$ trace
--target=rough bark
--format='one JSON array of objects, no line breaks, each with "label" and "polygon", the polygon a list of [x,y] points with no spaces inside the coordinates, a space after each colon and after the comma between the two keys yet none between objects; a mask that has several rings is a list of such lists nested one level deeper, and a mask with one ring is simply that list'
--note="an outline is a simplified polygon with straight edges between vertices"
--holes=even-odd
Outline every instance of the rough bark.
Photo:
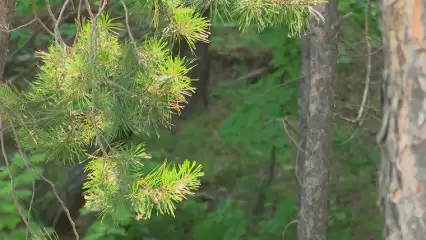
[{"label": "rough bark", "polygon": [[4,71],[6,63],[7,58],[9,41],[10,37],[9,26],[15,12],[15,8],[16,2],[15,0],[0,0],[0,83],[5,82]]},{"label": "rough bark", "polygon": [[426,239],[426,216],[425,212],[426,206],[426,132],[426,41],[426,0],[381,0],[382,20],[382,29],[385,53],[385,64],[383,94],[383,116],[382,127],[378,137],[378,142],[381,146],[382,154],[382,165],[380,177],[380,203],[385,216],[384,238],[390,240],[403,240]]},{"label": "rough bark", "polygon": [[302,58],[309,61],[302,63],[302,72],[305,76],[301,85],[300,114],[305,116],[300,119],[300,126],[303,154],[299,153],[298,166],[298,177],[300,185],[298,200],[298,223],[297,240],[327,240],[327,228],[329,215],[328,206],[329,172],[332,154],[332,110],[334,95],[333,87],[336,80],[337,44],[337,21],[338,13],[336,0],[331,0],[327,3],[315,6],[316,10],[325,17],[326,22],[319,22],[315,19],[311,19],[311,28],[305,40]]},{"label": "rough bark", "polygon": [[302,185],[300,184],[299,179],[304,176],[304,167],[305,157],[307,125],[307,121],[309,98],[309,89],[310,85],[308,84],[310,69],[309,38],[305,34],[301,40],[301,76],[299,88],[298,108],[299,128],[299,147],[297,155],[297,164],[296,173],[298,181],[297,208],[299,212],[301,204],[301,197],[303,189]]}]

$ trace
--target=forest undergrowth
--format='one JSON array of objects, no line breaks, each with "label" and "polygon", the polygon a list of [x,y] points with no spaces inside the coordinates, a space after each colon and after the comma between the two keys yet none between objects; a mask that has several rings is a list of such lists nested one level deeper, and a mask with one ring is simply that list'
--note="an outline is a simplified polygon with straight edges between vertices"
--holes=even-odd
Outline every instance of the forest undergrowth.
[{"label": "forest undergrowth", "polygon": [[[262,33],[258,43],[250,42],[250,34],[244,35],[221,37],[212,48],[219,52],[232,52],[224,46],[242,50],[240,44],[253,51],[244,53],[256,59],[262,51],[260,42],[264,43],[265,48],[277,53],[283,52],[283,48],[289,49],[285,55],[273,57],[272,64],[280,67],[278,71],[261,77],[255,84],[250,84],[242,77],[263,67],[245,65],[239,62],[226,71],[226,75],[211,75],[215,86],[211,93],[212,103],[208,110],[190,119],[175,124],[178,130],[161,132],[161,138],[149,141],[149,148],[159,160],[165,157],[176,160],[188,158],[200,161],[206,172],[201,190],[197,193],[198,198],[208,202],[208,206],[217,210],[208,212],[207,219],[203,218],[205,210],[197,211],[202,220],[197,226],[202,225],[205,235],[191,239],[281,239],[295,239],[296,199],[297,180],[295,173],[297,150],[294,139],[297,139],[297,99],[299,58],[297,39],[282,40],[277,36],[284,35],[284,31],[269,30]],[[377,173],[380,162],[380,153],[375,144],[375,135],[380,123],[380,107],[378,95],[379,84],[372,85],[368,111],[362,125],[349,123],[348,118],[355,118],[363,96],[365,73],[365,59],[352,57],[350,63],[343,62],[339,64],[340,80],[334,127],[334,154],[331,177],[330,217],[329,240],[350,239],[379,239],[381,230],[381,218],[376,203]],[[261,214],[254,214],[256,205],[263,194],[266,194]],[[375,65],[371,78],[380,79],[381,67]],[[213,73],[223,72],[221,61],[216,61]],[[182,206],[183,210],[182,216],[191,215],[194,208]],[[277,146],[275,163],[271,158],[272,146]],[[210,235],[217,231],[208,229],[222,229],[223,235]],[[205,206],[199,201],[191,201],[186,204]],[[220,45],[221,41],[228,43],[234,41],[237,45],[228,44]],[[226,237],[227,231],[239,235]],[[356,53],[346,48],[348,56]],[[233,214],[227,215],[228,209],[232,209]],[[250,44],[257,45],[259,48],[251,48]],[[283,232],[288,223],[288,227],[283,238]],[[380,58],[380,52],[372,57]],[[244,79],[238,82],[230,79]],[[187,224],[192,227],[196,221]],[[154,220],[149,224],[157,225]],[[182,239],[188,237],[182,233]],[[273,183],[265,185],[268,180]],[[269,170],[272,165],[275,171]]]}]

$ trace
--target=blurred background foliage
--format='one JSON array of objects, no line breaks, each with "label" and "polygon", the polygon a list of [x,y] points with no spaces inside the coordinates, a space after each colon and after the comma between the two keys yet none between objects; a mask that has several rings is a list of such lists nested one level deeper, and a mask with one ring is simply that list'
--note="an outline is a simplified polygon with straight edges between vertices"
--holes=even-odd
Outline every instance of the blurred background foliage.
[{"label": "blurred background foliage", "polygon": [[[80,208],[80,217],[85,234],[83,239],[92,240],[144,239],[148,240],[183,239],[205,240],[270,239],[295,239],[296,199],[297,180],[295,173],[297,150],[294,140],[297,136],[297,103],[300,66],[300,46],[298,38],[289,38],[287,28],[268,28],[259,33],[255,26],[239,33],[237,23],[220,21],[219,16],[214,16],[210,48],[211,58],[211,69],[209,91],[209,107],[197,112],[187,119],[176,119],[172,131],[165,129],[158,132],[161,137],[133,136],[132,141],[147,143],[147,150],[154,157],[144,164],[152,170],[166,158],[170,161],[180,162],[186,159],[195,159],[204,166],[205,175],[202,179],[202,187],[192,198],[178,205],[175,218],[168,216],[153,216],[149,221],[135,221],[123,210],[120,225],[112,219],[83,218],[89,213],[85,208]],[[382,69],[381,36],[378,21],[378,6],[374,1],[371,5],[369,19],[369,34],[373,50],[372,82],[366,118],[360,126],[345,121],[342,117],[355,118],[362,98],[366,68],[365,17],[366,1],[346,0],[340,2],[339,9],[341,17],[339,43],[339,79],[334,130],[334,154],[331,176],[329,240],[360,240],[379,239],[381,235],[382,218],[376,205],[377,172],[380,161],[380,153],[374,139],[380,125],[379,89]],[[32,79],[37,62],[34,51],[45,49],[51,38],[39,29],[29,27],[15,30],[11,35],[12,46],[7,73],[9,80],[19,85],[21,81]],[[0,217],[0,239],[24,239],[25,231],[19,224],[19,217],[9,192],[10,182],[4,170],[0,175]],[[36,175],[25,170],[16,172],[17,194],[22,201],[29,202],[31,197],[31,181]],[[17,18],[32,18],[31,0],[22,0],[17,3]],[[77,30],[71,16],[60,28],[62,35],[71,39]],[[34,209],[33,224],[37,224],[40,231],[51,232],[52,226],[42,225],[43,212]],[[57,186],[67,187],[69,177],[56,176]],[[41,18],[45,14],[44,1],[35,0]],[[144,23],[137,19],[133,23],[143,36]],[[38,196],[38,206],[49,205],[49,200]],[[43,156],[37,156],[29,160],[35,164],[42,161]],[[56,7],[62,1],[54,0],[49,3]],[[19,169],[19,156],[13,159]],[[59,239],[67,239],[65,234]]]}]

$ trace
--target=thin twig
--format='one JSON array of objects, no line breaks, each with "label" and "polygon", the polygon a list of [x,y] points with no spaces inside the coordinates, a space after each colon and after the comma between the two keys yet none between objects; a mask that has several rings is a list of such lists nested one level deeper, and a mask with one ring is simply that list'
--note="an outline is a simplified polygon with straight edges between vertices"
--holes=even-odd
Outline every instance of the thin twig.
[{"label": "thin twig", "polygon": [[136,49],[136,44],[135,40],[131,31],[131,28],[129,22],[129,16],[127,7],[124,1],[122,0],[120,0],[121,3],[124,9],[125,15],[125,21],[128,33],[132,44],[135,49]]},{"label": "thin twig", "polygon": [[350,47],[354,50],[358,52],[359,55],[351,55],[345,54],[345,56],[358,57],[365,57],[370,55],[371,56],[376,54],[382,50],[384,46],[382,45],[372,52],[371,53],[371,54],[366,53],[362,53],[359,49],[354,46],[354,45],[364,43],[364,41],[360,41],[359,43],[350,43],[343,39],[344,38],[339,38],[339,40],[343,43],[344,43]]},{"label": "thin twig", "polygon": [[369,90],[369,87],[371,79],[370,77],[371,73],[371,46],[369,32],[369,22],[370,4],[370,0],[367,0],[367,3],[365,9],[365,30],[366,34],[365,35],[367,47],[367,71],[365,79],[365,85],[363,100],[361,104],[360,113],[359,111],[358,118],[362,117],[362,112],[366,104],[368,94]]},{"label": "thin twig", "polygon": [[0,112],[0,140],[1,150],[5,161],[9,176],[11,184],[11,188],[12,196],[14,203],[28,231],[29,231],[31,235],[36,237],[36,236],[31,228],[28,221],[25,216],[24,212],[21,206],[17,197],[15,186],[15,179],[11,169],[10,163],[6,152],[3,131],[3,117],[1,111]]},{"label": "thin twig", "polygon": [[33,18],[32,20],[27,23],[24,24],[10,30],[8,31],[11,32],[12,32],[22,28],[26,27],[30,25],[36,21],[37,21],[37,18]]},{"label": "thin twig", "polygon": [[290,127],[293,131],[293,132],[297,133],[297,131],[290,125],[286,119],[281,119],[281,120],[283,127],[284,130],[286,134],[291,140],[296,147],[297,147],[299,151],[304,152],[306,152],[300,148],[300,144],[297,144],[297,141],[292,137],[287,128],[287,125],[291,126]]},{"label": "thin twig", "polygon": [[[30,215],[34,201],[35,195],[35,181],[33,176],[32,183],[32,193],[30,202],[28,210],[28,221],[29,225],[30,223],[31,217],[30,219],[31,213]],[[26,240],[30,239],[30,234],[29,229],[27,229],[26,234]]]},{"label": "thin twig", "polygon": [[55,37],[55,35],[44,23],[37,15],[37,8],[34,0],[31,0],[32,10],[33,8],[33,14],[34,16],[45,31],[52,36]]},{"label": "thin twig", "polygon": [[45,5],[49,14],[50,17],[54,24],[56,25],[57,20],[54,14],[53,13],[52,9],[50,5],[50,1],[49,0],[45,0]]},{"label": "thin twig", "polygon": [[295,224],[299,221],[297,220],[293,220],[288,223],[286,225],[282,233],[282,238],[280,239],[284,240],[286,239],[285,236],[287,229],[293,224]]},{"label": "thin twig", "polygon": [[84,0],[79,0],[79,2],[77,12],[77,29],[74,40],[73,45],[73,47],[76,43],[78,38],[79,33],[81,30],[81,15],[82,1]]},{"label": "thin twig", "polygon": [[371,79],[370,74],[371,76],[371,46],[369,32],[369,21],[368,23],[369,18],[370,0],[367,0],[367,3],[365,9],[365,38],[367,46],[367,72],[365,78],[365,85],[362,102],[357,115],[356,119],[344,119],[346,120],[353,123],[358,122],[360,122],[360,126],[361,125],[363,121],[360,121],[364,112],[368,96]]},{"label": "thin twig", "polygon": [[[292,138],[287,128],[287,124],[292,130],[292,131],[296,133],[297,135],[297,131],[288,123],[286,119],[282,119],[282,122],[284,130],[288,137],[290,138],[297,148],[297,155],[296,159],[298,159],[299,155],[301,152],[305,154],[306,154],[306,151],[301,148],[302,142],[301,140],[299,143],[298,145],[296,141],[294,138]],[[297,181],[300,186],[302,185],[302,182],[296,172],[296,177]]]},{"label": "thin twig", "polygon": [[63,42],[62,38],[60,34],[59,28],[59,24],[60,24],[62,20],[63,14],[64,13],[66,8],[70,2],[70,0],[66,0],[62,7],[60,12],[58,18],[55,23],[54,29],[56,37],[59,38],[60,41]]},{"label": "thin twig", "polygon": [[37,169],[31,163],[27,162],[27,164],[33,168],[42,179],[44,181],[49,184],[52,189],[53,192],[55,197],[62,207],[62,208],[66,214],[69,221],[72,227],[74,235],[76,239],[77,240],[79,240],[79,236],[78,232],[76,228],[75,222],[73,221],[69,211],[64,202],[60,197],[56,189],[55,184],[48,179]]},{"label": "thin twig", "polygon": [[88,11],[89,15],[91,19],[95,19],[93,18],[95,17],[93,12],[91,8],[89,0],[85,0],[85,4]]},{"label": "thin twig", "polygon": [[[66,214],[69,221],[72,227],[76,240],[79,240],[79,235],[76,229],[76,226],[73,220],[67,207],[66,207],[64,202],[60,197],[53,182],[52,182],[48,179],[33,165],[28,161],[24,153],[20,144],[20,142],[13,124],[12,123],[12,128],[13,132],[18,148],[19,153],[21,157],[24,161],[26,166],[33,169],[42,179],[44,181],[49,184],[57,200],[60,204],[63,210]],[[1,129],[1,124],[0,127]]]}]

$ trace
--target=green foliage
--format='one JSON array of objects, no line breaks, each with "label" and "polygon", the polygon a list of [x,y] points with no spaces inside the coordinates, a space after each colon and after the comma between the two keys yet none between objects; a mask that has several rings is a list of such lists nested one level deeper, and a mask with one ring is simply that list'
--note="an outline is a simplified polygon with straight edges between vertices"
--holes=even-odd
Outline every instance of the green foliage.
[{"label": "green foliage", "polygon": [[126,229],[116,224],[114,220],[106,217],[102,223],[96,222],[90,226],[84,240],[94,240],[107,239],[111,240],[126,239],[132,236],[137,236],[146,239],[152,238],[159,239],[197,239],[215,240],[217,239],[230,240],[238,239],[246,235],[246,216],[239,203],[233,201],[229,199],[220,203],[216,211],[208,212],[207,204],[189,200],[179,205],[177,210],[181,213],[178,221],[170,221],[170,219],[162,217],[154,218],[147,222],[135,222],[128,218],[122,223],[126,224]]},{"label": "green foliage", "polygon": [[[50,45],[48,52],[40,53],[42,65],[36,79],[26,91],[19,92],[6,85],[0,85],[0,93],[5,98],[0,101],[2,116],[8,125],[19,123],[18,140],[25,148],[37,153],[45,153],[47,160],[55,160],[63,162],[76,162],[88,156],[88,162],[86,170],[89,174],[85,185],[87,205],[90,209],[98,211],[103,215],[114,212],[118,206],[126,206],[136,212],[137,218],[149,218],[154,207],[161,213],[174,213],[174,202],[179,202],[199,187],[198,177],[202,176],[201,167],[187,161],[178,167],[169,167],[164,164],[147,175],[143,175],[141,159],[147,156],[142,145],[131,145],[114,141],[129,132],[137,133],[147,133],[162,126],[170,127],[172,110],[179,112],[186,100],[185,96],[190,96],[194,90],[190,85],[191,80],[186,75],[190,69],[186,60],[171,56],[169,42],[185,40],[192,51],[197,41],[208,42],[208,19],[202,17],[199,12],[208,7],[221,7],[231,15],[236,16],[242,30],[254,22],[261,29],[288,21],[291,34],[300,33],[309,14],[309,5],[318,2],[313,0],[302,0],[290,3],[275,1],[237,1],[231,4],[226,1],[218,1],[205,4],[195,1],[186,4],[182,1],[153,1],[128,1],[132,8],[143,7],[150,12],[157,32],[154,37],[148,37],[141,46],[131,37],[130,42],[119,43],[118,35],[122,27],[111,20],[106,14],[102,14],[99,19],[83,20],[74,46],[67,46],[56,38],[54,44]],[[61,25],[59,33],[63,36],[72,36],[76,31],[75,25]],[[14,37],[18,37],[24,32],[17,32]],[[36,1],[33,7],[37,8],[40,3]],[[89,148],[95,149],[95,153],[88,151]],[[18,12],[25,10],[18,8]]]},{"label": "green foliage", "polygon": [[[155,169],[142,179],[142,166],[138,161],[140,155],[135,154],[135,158],[126,160],[130,154],[117,153],[119,161],[105,163],[101,157],[93,157],[87,167],[91,172],[88,177],[88,181],[85,183],[87,207],[102,213],[111,212],[116,212],[117,209],[110,210],[116,206],[127,206],[137,213],[137,219],[145,219],[150,218],[152,209],[156,207],[157,213],[174,215],[175,206],[172,202],[180,202],[188,195],[192,194],[191,191],[199,187],[199,182],[197,178],[203,175],[200,165],[186,161],[178,168],[166,166],[166,163]],[[127,176],[127,181],[116,179],[125,174],[116,170],[125,169],[135,174],[132,176]],[[142,152],[143,156],[146,153]]]},{"label": "green foliage", "polygon": [[[348,1],[343,1],[339,3],[339,12],[341,16],[343,16],[349,13],[351,14],[349,18],[350,21],[355,23],[360,28],[364,29],[365,25],[365,8],[368,1],[346,0]],[[374,40],[381,40],[381,34],[378,16],[379,16],[379,7],[380,9],[379,3],[375,1],[371,1],[369,9],[370,16],[369,17],[369,36]],[[374,41],[373,40],[373,44],[378,42]]]},{"label": "green foliage", "polygon": [[77,29],[75,24],[64,23],[59,26],[59,30],[62,36],[66,37],[70,37],[75,36]]},{"label": "green foliage", "polygon": [[209,33],[207,30],[210,25],[208,19],[204,18],[194,8],[187,4],[185,4],[185,1],[177,0],[170,1],[152,0],[137,1],[131,0],[130,2],[132,9],[136,9],[136,11],[140,11],[140,9],[145,9],[149,13],[153,26],[162,30],[163,36],[170,38],[174,42],[183,39],[187,42],[191,50],[194,50],[196,41],[208,42],[208,37]]},{"label": "green foliage", "polygon": [[246,89],[245,94],[247,97],[243,104],[239,105],[233,114],[227,119],[223,123],[221,131],[224,138],[233,143],[246,147],[248,152],[264,154],[268,152],[273,145],[278,146],[286,146],[289,142],[283,133],[284,132],[282,119],[286,112],[290,114],[292,109],[295,109],[297,101],[295,99],[297,92],[290,88],[282,88],[274,76],[270,75],[267,79],[263,79],[253,86]]},{"label": "green foliage", "polygon": [[[19,16],[30,14],[32,14],[33,10],[32,5],[32,0],[19,0],[16,5],[16,15]],[[35,4],[35,6],[38,11],[42,10],[46,10],[46,1],[44,0],[33,0]],[[51,6],[54,6],[63,2],[59,0],[51,0],[49,1]]]},{"label": "green foliage", "polygon": [[[19,140],[23,146],[36,152],[46,153],[48,160],[66,161],[73,162],[87,156],[91,159],[87,165],[88,179],[85,185],[87,204],[91,209],[100,211],[102,215],[108,212],[114,212],[114,206],[127,205],[135,211],[139,219],[149,217],[154,204],[159,212],[173,214],[174,207],[173,202],[179,202],[199,186],[198,177],[202,176],[201,167],[193,163],[185,162],[179,168],[163,166],[143,177],[142,165],[139,161],[146,156],[142,145],[132,146],[112,142],[124,132],[131,131],[135,133],[148,132],[150,127],[168,126],[171,116],[171,108],[178,109],[192,89],[189,78],[185,76],[189,69],[183,59],[171,58],[163,38],[152,38],[139,47],[126,43],[120,44],[116,33],[121,29],[104,14],[97,23],[97,44],[95,49],[89,47],[93,42],[91,35],[93,27],[92,22],[85,22],[79,35],[76,45],[72,47],[50,45],[49,52],[41,54],[43,64],[35,81],[29,90],[17,93],[5,85],[0,86],[0,91],[5,98],[1,108],[9,124],[19,122],[23,124],[18,133]],[[97,156],[85,151],[85,146],[93,145],[101,155]],[[96,51],[96,62],[88,63],[93,56]]]},{"label": "green foliage", "polygon": [[218,239],[229,240],[239,239],[245,235],[246,231],[246,218],[245,214],[240,207],[238,203],[228,199],[221,202],[216,211],[208,213],[204,220],[197,224],[193,225],[193,232],[192,239],[197,239],[214,240]]},{"label": "green foliage", "polygon": [[[364,49],[366,45],[365,36],[365,21],[366,17],[365,10],[367,1],[348,0],[339,2],[339,14],[343,16],[350,14],[344,21],[350,22],[351,26],[344,29],[342,32],[344,36],[345,43],[339,41],[338,47],[340,56],[338,63],[341,65],[350,65],[354,60],[352,56],[361,54],[357,48]],[[382,44],[381,41],[382,40],[379,22],[379,3],[375,1],[371,1],[369,8],[368,25],[370,44],[373,50],[380,48]],[[363,43],[360,46],[359,43]],[[360,51],[365,52],[367,51]]]},{"label": "green foliage", "polygon": [[[177,167],[164,163],[149,172],[142,161],[149,158],[143,145],[115,141],[130,132],[138,134],[170,125],[172,111],[179,112],[186,99],[194,90],[190,85],[191,80],[187,77],[189,61],[172,56],[169,48],[176,41],[185,40],[193,51],[196,41],[207,42],[209,21],[198,12],[210,6],[217,15],[222,11],[230,18],[235,18],[242,31],[255,24],[259,31],[285,23],[290,27],[283,36],[298,36],[305,24],[310,11],[310,4],[320,2],[313,0],[300,0],[291,2],[270,0],[258,1],[248,0],[230,2],[226,0],[207,1],[202,4],[198,0],[186,4],[178,0],[168,1],[153,0],[149,1],[128,1],[133,9],[143,6],[151,15],[156,32],[141,43],[133,41],[122,43],[117,36],[123,28],[104,14],[96,23],[92,20],[82,22],[82,28],[77,30],[75,25],[61,25],[60,32],[62,36],[71,36],[77,32],[78,36],[75,46],[67,46],[57,41],[51,45],[48,52],[41,54],[42,64],[36,81],[26,90],[21,92],[4,85],[0,86],[2,119],[9,125],[18,125],[18,142],[35,153],[46,153],[46,159],[64,162],[74,162],[86,158],[88,177],[84,186],[87,208],[102,214],[105,225],[94,223],[86,239],[120,239],[134,235],[155,235],[160,239],[175,238],[179,236],[196,239],[237,239],[246,235],[246,216],[238,201],[227,200],[219,204],[216,211],[207,213],[207,204],[188,201],[180,209],[184,214],[179,227],[169,219],[159,217],[160,227],[146,222],[135,223],[132,219],[136,212],[136,219],[147,219],[155,208],[158,213],[176,214],[175,202],[180,202],[200,186],[199,177],[203,176],[200,165],[186,160]],[[284,73],[290,76],[296,76],[295,65],[282,55],[272,62],[279,70],[273,75],[264,78],[257,84],[238,93],[244,100],[244,104],[224,122],[221,130],[226,139],[262,156],[269,150],[271,145],[288,145],[288,138],[284,137],[281,123],[273,121],[286,116],[295,108],[295,92],[290,88],[283,88],[281,81]],[[273,50],[280,51],[293,45],[274,36],[271,41],[266,30],[263,41],[273,46]],[[26,39],[24,32],[17,32],[14,37]],[[131,225],[129,231],[116,223]],[[186,223],[194,225],[188,235]],[[247,127],[242,120],[247,117],[251,120]],[[298,53],[293,48],[288,56],[294,56]],[[164,225],[171,229],[166,233]],[[270,119],[274,122],[265,125]],[[231,137],[237,133],[237,138]]]},{"label": "green foliage", "polygon": [[[12,187],[9,175],[9,171],[6,169],[0,172],[0,216],[1,214],[0,223],[0,238],[6,240],[12,240],[25,239],[27,229],[20,224],[22,220],[14,201],[11,192]],[[33,181],[39,180],[40,176],[32,169],[27,168],[24,161],[19,154],[16,154],[9,160],[11,164],[11,170],[14,176],[14,185],[16,196],[23,210],[26,217],[30,216],[30,226],[33,232],[35,232],[38,238],[45,239],[49,237],[52,233],[51,229],[45,228],[34,219],[33,211],[29,216],[27,207],[28,203],[24,200],[30,199],[32,194],[32,190],[25,187],[31,185]],[[36,166],[45,161],[45,156],[41,155],[34,155],[25,160]],[[43,171],[39,167],[37,171]]]},{"label": "green foliage", "polygon": [[[262,78],[253,86],[236,81],[232,81],[218,73],[212,76],[219,86],[213,89],[214,100],[209,111],[196,118],[192,119],[173,134],[162,134],[162,138],[149,144],[150,148],[155,146],[156,157],[169,156],[177,159],[191,156],[202,161],[210,185],[197,194],[214,198],[209,204],[199,201],[187,201],[177,207],[180,216],[176,222],[164,217],[155,218],[141,225],[132,224],[130,228],[140,230],[127,233],[131,236],[142,236],[146,238],[167,239],[202,239],[214,236],[218,239],[223,239],[218,234],[235,231],[241,239],[282,239],[283,230],[291,221],[296,220],[296,177],[284,167],[290,165],[294,167],[295,150],[279,156],[283,159],[277,167],[278,176],[273,182],[267,198],[266,208],[261,221],[254,221],[247,218],[247,209],[238,205],[239,201],[249,202],[254,201],[256,194],[253,188],[259,184],[259,166],[263,166],[261,159],[267,159],[269,154],[267,147],[271,140],[276,142],[291,145],[287,138],[280,121],[270,123],[268,127],[277,129],[274,133],[282,139],[271,138],[262,126],[265,119],[288,117],[289,122],[296,113],[296,98],[280,99],[285,94],[296,97],[299,71],[299,45],[297,41],[282,39],[288,32],[282,29],[266,29],[259,36],[253,31],[246,31],[241,38],[232,37],[233,42],[224,41],[222,36],[215,36],[212,40],[213,50],[225,53],[243,47],[256,50],[270,48],[276,53],[272,63],[279,68],[276,73]],[[345,122],[335,121],[333,142],[334,152],[331,182],[329,236],[330,240],[380,239],[380,216],[376,207],[376,186],[374,182],[377,177],[377,169],[379,162],[379,152],[374,143],[368,144],[371,137]],[[285,233],[285,239],[295,239],[297,224],[290,224]],[[260,109],[252,102],[259,101],[265,109],[283,108],[277,114],[263,117],[264,112],[269,113],[274,111]],[[246,215],[245,221],[242,217],[227,217],[223,209],[239,214]],[[253,145],[260,149],[251,162]],[[257,119],[260,124],[244,125],[251,119]],[[362,79],[356,72],[351,72],[351,79],[356,77]],[[274,94],[277,104],[266,100],[271,98]],[[289,82],[283,85],[279,81],[282,77]],[[376,128],[366,122],[364,128]],[[195,236],[195,231],[203,233]],[[250,169],[254,161],[255,168]],[[264,139],[264,146],[259,139]],[[228,197],[232,200],[224,201]]]},{"label": "green foliage", "polygon": [[308,19],[309,15],[319,18],[323,16],[316,15],[314,11],[311,11],[311,5],[328,2],[325,0],[297,0],[289,2],[290,1],[272,0],[238,0],[234,1],[228,0],[210,0],[206,1],[202,0],[194,0],[194,4],[198,9],[212,8],[212,12],[223,22],[231,22],[236,21],[241,31],[245,30],[250,26],[255,25],[260,32],[269,27],[286,26],[289,30],[288,36],[299,36],[305,26],[308,26]]},{"label": "green foliage", "polygon": [[[295,219],[296,207],[295,209],[296,204],[296,200],[295,196],[291,196],[282,201],[276,210],[273,217],[270,219],[264,220],[259,223],[260,228],[259,233],[263,236],[271,238],[276,237],[282,237],[284,229],[283,226],[285,226]],[[289,225],[285,233],[285,239],[296,239],[296,228]]]},{"label": "green foliage", "polygon": [[[124,224],[128,224],[132,222],[132,216],[122,217],[121,225],[118,225],[115,219],[110,216],[106,216],[102,221],[97,221],[92,224],[88,227],[87,233],[84,235],[83,240],[117,240],[122,239],[128,236],[127,230],[123,226]],[[128,212],[123,209],[124,214]],[[137,224],[136,222],[132,224]],[[82,211],[83,213],[86,211]]]},{"label": "green foliage", "polygon": [[[221,132],[224,139],[232,143],[245,148],[250,153],[259,155],[268,154],[272,146],[285,146],[291,143],[284,130],[284,119],[292,118],[297,109],[297,96],[298,92],[287,84],[282,76],[288,76],[292,78],[298,75],[299,64],[297,52],[292,50],[287,54],[279,54],[271,63],[279,69],[277,71],[260,79],[257,83],[237,91],[246,96],[242,103],[237,106],[235,110],[223,123],[221,127]],[[279,52],[283,53],[287,51],[288,47],[297,47],[297,43],[293,39],[277,41],[279,36],[287,32],[283,29],[280,31],[269,29],[262,34],[260,41],[262,41],[265,47],[272,48],[273,52]]]},{"label": "green foliage", "polygon": [[15,31],[12,32],[10,38],[11,41],[17,40],[18,47],[22,46],[26,42],[28,41],[31,36],[32,32],[31,30],[23,28],[24,29],[19,29]]}]

